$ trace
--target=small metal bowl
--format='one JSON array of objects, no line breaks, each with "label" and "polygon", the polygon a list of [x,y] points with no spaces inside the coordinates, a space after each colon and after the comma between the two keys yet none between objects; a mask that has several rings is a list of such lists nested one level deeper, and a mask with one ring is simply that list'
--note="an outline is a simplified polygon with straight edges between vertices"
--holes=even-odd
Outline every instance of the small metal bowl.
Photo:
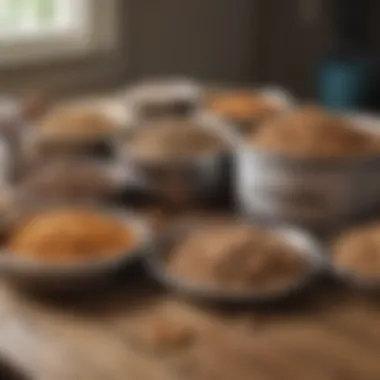
[{"label": "small metal bowl", "polygon": [[95,136],[82,139],[75,139],[65,140],[51,136],[45,136],[41,134],[31,132],[23,142],[23,146],[24,154],[37,165],[51,159],[64,158],[68,157],[109,159],[115,157],[113,141],[115,134],[108,134],[100,136]]},{"label": "small metal bowl", "polygon": [[[210,203],[215,202],[219,204],[227,202],[231,192],[232,175],[231,148],[230,135],[224,131],[226,127],[224,123],[219,119],[209,114],[200,113],[187,121],[198,125],[212,132],[225,143],[225,148],[218,152],[175,161],[156,162],[140,160],[132,155],[126,147],[128,143],[118,147],[120,160],[126,168],[134,168],[135,172],[139,174],[146,187],[151,189],[153,193],[156,193],[158,198],[173,205],[193,203],[193,202]],[[129,139],[133,137],[133,133],[139,133],[138,127],[129,135]]]},{"label": "small metal bowl", "polygon": [[380,294],[380,276],[376,277],[368,278],[356,274],[352,272],[338,267],[333,265],[332,264],[329,270],[331,277],[335,279],[340,283],[348,287],[349,288],[373,294]]},{"label": "small metal bowl", "polygon": [[[380,295],[380,275],[376,276],[365,276],[361,275],[350,269],[343,268],[334,262],[334,252],[330,252],[329,266],[328,270],[330,278],[347,287],[348,288],[360,291],[364,293]],[[328,241],[332,246],[335,237],[341,235],[346,230],[351,230],[357,227],[359,228],[364,225],[369,225],[373,222],[378,221],[378,218],[373,217],[365,220],[361,220],[337,232],[333,235],[329,237]]]},{"label": "small metal bowl", "polygon": [[48,201],[75,202],[90,202],[88,201],[99,202],[114,203],[117,199],[121,199],[123,194],[130,189],[136,189],[144,187],[139,180],[138,175],[131,170],[127,171],[123,166],[109,162],[105,162],[101,160],[95,160],[71,158],[72,159],[61,160],[49,162],[24,176],[15,187],[15,198],[22,202],[39,203]]},{"label": "small metal bowl", "polygon": [[228,117],[225,115],[215,113],[220,117],[227,121],[232,129],[242,135],[250,134],[255,131],[262,122],[273,116],[277,116],[282,113],[288,111],[294,107],[295,101],[289,93],[283,89],[266,87],[255,89],[251,87],[233,86],[224,85],[226,86],[212,87],[204,91],[204,104],[203,106],[207,112],[214,113],[214,111],[208,106],[207,101],[208,97],[216,96],[220,93],[227,97],[230,92],[232,97],[237,92],[243,91],[247,93],[252,93],[252,96],[257,96],[273,104],[273,108],[274,112],[272,116],[266,117],[251,115],[244,118]]},{"label": "small metal bowl", "polygon": [[108,280],[119,270],[136,263],[143,253],[149,243],[151,236],[150,231],[146,224],[135,216],[131,214],[110,209],[99,209],[99,207],[88,205],[65,206],[61,204],[51,204],[38,207],[31,207],[18,213],[8,228],[8,234],[17,225],[19,221],[36,214],[44,210],[53,209],[59,209],[65,207],[83,209],[90,209],[97,210],[120,220],[133,227],[138,237],[138,241],[133,249],[127,252],[120,252],[120,254],[107,258],[77,263],[59,263],[53,264],[40,261],[17,257],[3,248],[0,254],[0,275],[13,284],[29,290],[34,290],[50,292],[60,291],[64,292],[77,291],[89,289],[96,285],[102,285]]},{"label": "small metal bowl", "polygon": [[[324,248],[312,236],[301,230],[290,227],[274,227],[272,231],[282,236],[291,244],[296,247],[303,253],[305,258],[310,264],[308,270],[299,278],[291,284],[285,287],[275,287],[265,290],[255,291],[255,290],[244,292],[215,289],[194,283],[184,279],[169,274],[166,267],[166,263],[169,258],[173,248],[183,236],[194,228],[194,225],[188,224],[184,224],[170,229],[162,236],[160,241],[156,247],[146,256],[146,264],[150,273],[166,288],[195,301],[199,301],[213,304],[230,305],[262,304],[285,300],[307,289],[324,271],[326,267],[326,261],[324,255]],[[255,225],[258,223],[251,223]]]},{"label": "small metal bowl", "polygon": [[201,87],[194,81],[189,79],[173,78],[167,79],[159,79],[144,81],[127,90],[126,101],[132,112],[135,119],[139,121],[150,120],[155,120],[170,117],[187,117],[197,111],[200,105],[201,93]]}]

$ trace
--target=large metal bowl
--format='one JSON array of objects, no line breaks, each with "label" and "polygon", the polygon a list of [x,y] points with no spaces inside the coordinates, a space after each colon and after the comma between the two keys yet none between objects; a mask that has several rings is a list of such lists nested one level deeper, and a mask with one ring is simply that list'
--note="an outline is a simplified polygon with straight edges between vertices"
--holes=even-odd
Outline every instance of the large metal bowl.
[{"label": "large metal bowl", "polygon": [[[21,258],[7,251],[3,248],[0,253],[0,273],[6,280],[15,285],[24,289],[46,292],[66,292],[86,290],[96,285],[102,285],[117,271],[136,262],[150,242],[150,233],[149,229],[145,223],[134,215],[119,211],[110,209],[101,209],[100,212],[103,212],[114,218],[119,219],[133,228],[138,237],[136,245],[132,249],[127,252],[121,252],[108,258],[94,260],[77,263],[55,263],[53,264],[41,261]],[[53,204],[27,208],[18,212],[18,214],[9,225],[8,233],[16,226],[18,222],[43,210],[63,207],[62,204]],[[75,206],[79,209],[84,208],[91,208],[100,209],[95,206],[82,204]]]},{"label": "large metal bowl", "polygon": [[[370,213],[378,205],[380,198],[380,156],[315,159],[309,158],[302,159],[282,156],[274,153],[251,148],[242,141],[236,141],[236,197],[242,211],[265,219],[293,223],[312,228],[321,229],[338,228],[347,223],[351,223],[357,218]],[[365,125],[371,130],[371,124]]]},{"label": "large metal bowl", "polygon": [[269,303],[287,299],[291,296],[299,293],[309,287],[327,268],[327,263],[324,246],[306,232],[300,229],[288,226],[270,226],[258,221],[249,221],[245,220],[249,223],[271,229],[273,233],[281,237],[298,250],[309,264],[307,270],[299,277],[285,286],[273,286],[263,290],[253,289],[249,291],[232,291],[227,289],[215,288],[202,285],[170,274],[167,269],[167,262],[173,252],[173,248],[179,243],[184,236],[202,225],[198,223],[185,222],[168,229],[161,237],[155,247],[150,250],[149,254],[145,256],[148,269],[159,282],[168,289],[193,300],[215,304],[237,305]]}]

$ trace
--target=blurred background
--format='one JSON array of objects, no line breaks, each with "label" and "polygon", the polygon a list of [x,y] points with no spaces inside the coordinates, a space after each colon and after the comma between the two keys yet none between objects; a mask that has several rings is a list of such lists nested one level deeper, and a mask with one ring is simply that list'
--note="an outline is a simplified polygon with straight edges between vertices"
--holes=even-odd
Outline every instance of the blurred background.
[{"label": "blurred background", "polygon": [[[2,92],[26,91],[38,89],[52,90],[58,94],[113,88],[143,77],[154,77],[180,74],[211,82],[273,84],[285,87],[296,95],[308,99],[320,98],[325,102],[344,106],[361,102],[360,107],[377,107],[376,64],[380,51],[378,16],[380,12],[380,2],[373,0],[289,0],[285,1],[269,0],[106,0],[0,0],[0,79]],[[344,100],[332,87],[351,96]]]}]

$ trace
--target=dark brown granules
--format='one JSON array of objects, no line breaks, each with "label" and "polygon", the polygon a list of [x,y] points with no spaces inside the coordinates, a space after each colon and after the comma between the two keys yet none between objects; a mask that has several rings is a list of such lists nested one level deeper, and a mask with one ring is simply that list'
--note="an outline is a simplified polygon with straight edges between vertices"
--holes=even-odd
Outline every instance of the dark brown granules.
[{"label": "dark brown granules", "polygon": [[278,286],[290,284],[298,279],[306,268],[307,262],[298,251],[273,233],[250,225],[234,223],[216,223],[195,231],[189,235],[173,249],[168,264],[168,269],[171,275],[178,277],[198,285],[227,290],[245,291],[262,290]]}]

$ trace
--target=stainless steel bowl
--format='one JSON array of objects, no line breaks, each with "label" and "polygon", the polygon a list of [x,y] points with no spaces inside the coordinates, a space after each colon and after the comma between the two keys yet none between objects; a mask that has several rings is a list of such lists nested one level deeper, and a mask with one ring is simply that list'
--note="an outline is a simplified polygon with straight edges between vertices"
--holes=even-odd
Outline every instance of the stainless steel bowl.
[{"label": "stainless steel bowl", "polygon": [[142,82],[127,90],[126,101],[133,114],[135,119],[139,121],[148,120],[155,120],[170,117],[186,117],[192,114],[200,107],[201,93],[201,89],[200,85],[191,79],[181,78],[162,78],[160,79],[155,79]]},{"label": "stainless steel bowl", "polygon": [[351,271],[345,270],[336,266],[332,265],[331,264],[330,271],[331,276],[349,288],[355,289],[366,292],[380,294],[380,276],[367,278],[356,274]]},{"label": "stainless steel bowl", "polygon": [[380,196],[380,156],[321,159],[301,159],[283,156],[273,153],[251,148],[242,141],[236,142],[236,197],[241,209],[245,213],[270,220],[277,220],[301,225],[307,227],[320,229],[336,227],[352,222],[357,218],[370,213],[379,204]]},{"label": "stainless steel bowl", "polygon": [[[214,154],[204,155],[192,158],[173,161],[159,162],[151,162],[142,161],[130,154],[126,146],[120,145],[118,149],[120,160],[126,168],[132,168],[138,174],[141,181],[144,185],[155,193],[163,200],[173,204],[181,204],[196,201],[207,201],[222,200],[228,198],[231,180],[231,145],[228,134],[224,132],[226,127],[219,119],[212,116],[212,115],[199,113],[189,120],[207,129],[211,130],[225,142],[226,146],[224,150]],[[138,133],[138,127],[135,131]],[[130,137],[134,134],[132,131]]]},{"label": "stainless steel bowl", "polygon": [[32,171],[22,178],[17,185],[14,190],[15,197],[18,201],[30,203],[34,202],[39,203],[49,201],[78,202],[82,201],[105,202],[109,203],[122,198],[122,195],[129,189],[139,187],[139,181],[136,175],[130,169],[129,173],[123,166],[101,160],[93,160],[72,158],[70,159],[47,162],[43,166]]},{"label": "stainless steel bowl", "polygon": [[26,166],[37,167],[49,160],[56,159],[64,159],[68,157],[89,158],[113,158],[115,154],[113,147],[114,134],[92,137],[84,139],[73,140],[65,140],[55,137],[45,136],[34,131],[32,131],[26,135],[25,135],[22,143],[23,147],[22,148]]},{"label": "stainless steel bowl", "polygon": [[[161,238],[155,249],[152,249],[146,257],[146,264],[148,269],[159,282],[168,289],[194,300],[209,302],[215,304],[223,304],[238,305],[273,302],[286,299],[291,296],[299,293],[304,290],[314,282],[327,268],[327,263],[324,247],[315,239],[311,235],[304,231],[293,227],[277,227],[264,225],[265,228],[271,228],[273,232],[283,238],[300,252],[309,263],[308,269],[298,278],[292,283],[290,283],[286,286],[279,286],[269,287],[265,290],[252,289],[252,291],[242,292],[225,289],[210,288],[169,274],[166,267],[167,260],[169,259],[175,245],[179,243],[184,236],[196,228],[195,224],[189,223],[185,223],[168,230]],[[258,222],[249,222],[255,225],[263,225]]]},{"label": "stainless steel bowl", "polygon": [[[109,258],[95,260],[78,263],[58,263],[52,264],[40,261],[17,257],[3,248],[0,253],[0,274],[8,281],[13,284],[29,290],[36,290],[46,292],[62,291],[65,292],[86,290],[98,284],[104,284],[118,270],[134,263],[139,259],[146,248],[149,244],[151,236],[149,229],[145,223],[134,215],[115,210],[95,208],[133,227],[138,237],[136,245],[132,251],[122,252]],[[26,210],[21,210],[9,225],[8,233],[16,226],[19,221],[42,210],[59,208],[63,206],[51,204],[37,207],[31,207]],[[78,209],[85,208],[94,208],[95,206],[85,205],[78,205]]]},{"label": "stainless steel bowl", "polygon": [[[207,98],[214,96],[220,93],[227,95],[230,91],[233,95],[236,92],[243,91],[252,93],[252,95],[259,95],[262,99],[271,103],[276,111],[275,116],[288,111],[295,107],[296,102],[292,95],[282,88],[270,87],[264,87],[258,88],[246,87],[239,85],[221,85],[217,86],[209,86],[204,92],[204,96],[206,104],[204,106],[209,113],[214,111],[208,109]],[[243,119],[223,117],[229,125],[229,128],[243,135],[248,135],[255,131],[261,123],[268,119],[267,118],[251,116],[250,117]]]}]

